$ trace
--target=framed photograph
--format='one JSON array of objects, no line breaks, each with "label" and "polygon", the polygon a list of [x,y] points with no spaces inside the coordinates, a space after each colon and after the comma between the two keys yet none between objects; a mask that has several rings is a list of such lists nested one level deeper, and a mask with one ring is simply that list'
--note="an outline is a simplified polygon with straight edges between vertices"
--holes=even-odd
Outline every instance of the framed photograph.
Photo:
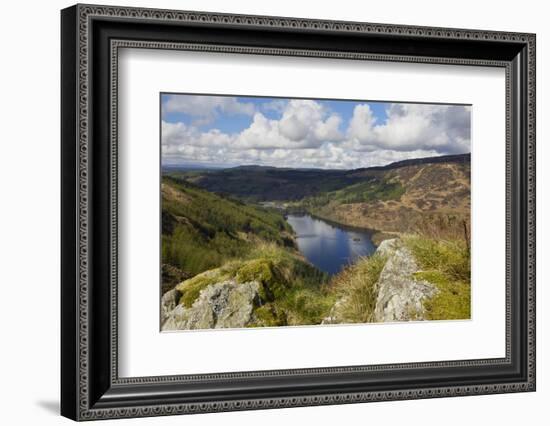
[{"label": "framed photograph", "polygon": [[62,96],[62,342],[61,413],[69,419],[85,420],[515,392],[535,391],[535,34],[516,33],[86,5],[77,5],[61,11]]}]

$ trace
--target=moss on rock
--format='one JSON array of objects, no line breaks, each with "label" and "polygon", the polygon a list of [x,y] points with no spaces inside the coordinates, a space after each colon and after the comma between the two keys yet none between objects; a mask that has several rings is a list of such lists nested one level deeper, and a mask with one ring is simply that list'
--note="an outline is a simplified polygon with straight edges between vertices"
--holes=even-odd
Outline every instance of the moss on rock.
[{"label": "moss on rock", "polygon": [[221,280],[219,270],[214,270],[210,271],[207,271],[187,280],[184,281],[176,286],[176,290],[182,294],[178,302],[186,307],[191,307],[193,303],[199,296],[201,291],[205,288]]},{"label": "moss on rock", "polygon": [[269,283],[274,280],[273,265],[271,261],[267,259],[257,259],[245,263],[242,267],[239,268],[236,274],[236,278],[238,282],[254,281],[258,281],[264,283]]},{"label": "moss on rock", "polygon": [[272,303],[268,303],[259,307],[254,310],[255,321],[253,326],[263,326],[268,327],[283,326],[287,325],[287,321],[285,313],[279,309],[278,309],[276,305]]}]

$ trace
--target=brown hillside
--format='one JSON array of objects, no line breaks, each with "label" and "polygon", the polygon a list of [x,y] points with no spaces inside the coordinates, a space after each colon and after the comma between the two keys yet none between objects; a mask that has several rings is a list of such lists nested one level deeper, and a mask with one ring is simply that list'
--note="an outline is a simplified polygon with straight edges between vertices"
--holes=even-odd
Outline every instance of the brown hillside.
[{"label": "brown hillside", "polygon": [[382,180],[387,184],[400,184],[404,189],[404,193],[395,199],[347,203],[341,203],[337,199],[317,209],[314,213],[332,220],[350,225],[386,232],[411,232],[416,230],[445,233],[464,233],[464,223],[469,229],[470,211],[470,165],[462,163],[442,163],[438,164],[412,165],[391,170],[375,172],[364,171],[364,178],[373,177]]}]

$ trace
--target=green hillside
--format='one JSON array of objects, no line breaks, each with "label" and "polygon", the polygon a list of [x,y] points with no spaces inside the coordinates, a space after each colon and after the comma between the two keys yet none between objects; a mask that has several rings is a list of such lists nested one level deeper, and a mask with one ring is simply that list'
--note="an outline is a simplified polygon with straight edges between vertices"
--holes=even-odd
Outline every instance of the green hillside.
[{"label": "green hillside", "polygon": [[256,282],[260,286],[258,295],[254,303],[254,323],[248,326],[302,325],[320,323],[334,301],[334,297],[327,289],[328,276],[307,262],[295,247],[292,231],[280,211],[262,208],[208,192],[190,183],[165,176],[162,181],[162,251],[163,273],[163,294],[171,290],[176,292],[179,304],[189,309],[204,290],[210,286],[229,281],[237,283]]},{"label": "green hillside", "polygon": [[162,185],[162,256],[163,262],[179,269],[189,276],[220,266],[228,260],[246,255],[261,242],[271,242],[282,247],[293,247],[292,230],[281,213],[246,204],[240,201],[223,197],[203,190],[188,182],[163,176]]},{"label": "green hillside", "polygon": [[307,208],[314,208],[324,206],[331,202],[342,204],[358,203],[381,200],[381,201],[394,200],[398,200],[404,194],[405,189],[401,183],[397,181],[391,182],[375,177],[368,177],[362,182],[350,185],[336,191],[324,192],[318,195],[303,199],[299,204]]}]

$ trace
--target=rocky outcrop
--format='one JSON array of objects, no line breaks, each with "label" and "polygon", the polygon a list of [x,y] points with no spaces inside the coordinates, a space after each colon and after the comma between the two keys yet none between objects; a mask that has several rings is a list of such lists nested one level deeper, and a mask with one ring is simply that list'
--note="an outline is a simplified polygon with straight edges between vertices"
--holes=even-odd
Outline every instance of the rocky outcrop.
[{"label": "rocky outcrop", "polygon": [[[348,296],[344,295],[337,300],[332,307],[328,315],[322,320],[322,324],[343,324],[349,322],[349,318],[347,318],[345,313],[350,301]],[[375,253],[386,258],[393,254],[397,248],[399,243],[399,239],[393,238],[395,239],[384,239],[379,245]]]},{"label": "rocky outcrop", "polygon": [[[413,254],[405,247],[400,239],[394,238],[382,241],[376,251],[376,255],[386,259],[375,286],[376,300],[371,318],[372,322],[385,322],[419,320],[423,320],[425,316],[424,302],[435,295],[439,290],[427,281],[416,279],[414,275],[419,269]],[[351,302],[347,296],[342,296],[332,307],[328,316],[323,319],[322,324],[341,324],[349,322],[345,313]]]},{"label": "rocky outcrop", "polygon": [[392,239],[386,239],[381,242],[378,247],[376,251],[377,254],[381,255],[386,257],[392,255],[398,247],[399,243],[399,241],[396,237]]},{"label": "rocky outcrop", "polygon": [[163,294],[161,298],[161,325],[164,330],[164,325],[170,316],[172,312],[178,304],[179,299],[181,295],[180,292],[175,289],[172,289]]},{"label": "rocky outcrop", "polygon": [[434,286],[426,281],[414,279],[414,274],[419,268],[411,252],[396,239],[386,240],[379,246],[378,251],[389,258],[381,272],[377,285],[377,297],[374,315],[374,322],[408,321],[424,319],[425,311],[423,304],[425,299],[433,297],[438,291]]},{"label": "rocky outcrop", "polygon": [[253,309],[258,299],[259,283],[254,281],[238,283],[234,280],[228,280],[210,285],[201,290],[199,297],[194,302],[190,308],[178,303],[179,291],[175,289],[168,292],[162,297],[161,308],[162,331],[173,330],[207,329],[218,328],[239,328],[246,327],[253,319]]}]

